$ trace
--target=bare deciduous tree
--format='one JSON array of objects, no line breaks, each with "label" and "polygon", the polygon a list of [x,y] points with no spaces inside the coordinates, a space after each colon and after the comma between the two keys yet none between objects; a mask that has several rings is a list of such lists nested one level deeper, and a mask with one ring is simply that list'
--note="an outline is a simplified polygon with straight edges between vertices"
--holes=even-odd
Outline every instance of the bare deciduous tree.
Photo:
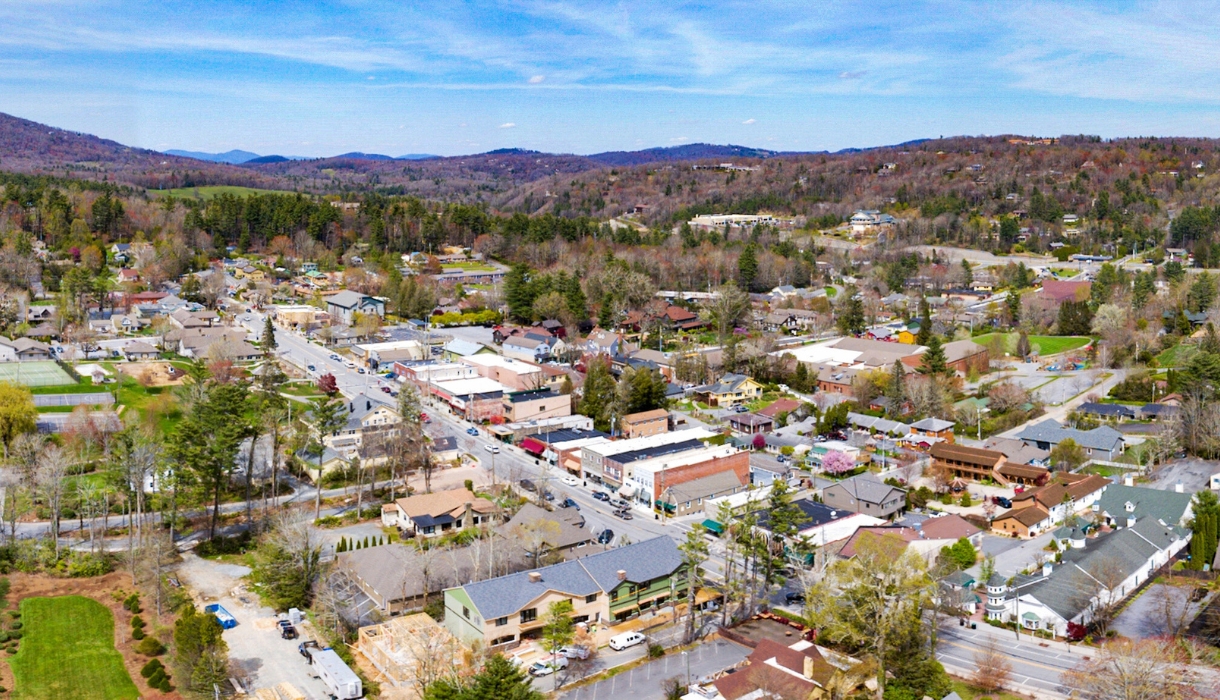
[{"label": "bare deciduous tree", "polygon": [[1012,670],[1012,663],[1003,652],[998,638],[988,635],[986,640],[974,654],[976,669],[972,682],[983,691],[993,693],[1002,689],[1010,678]]},{"label": "bare deciduous tree", "polygon": [[39,457],[36,476],[39,492],[51,515],[51,536],[54,542],[55,552],[57,559],[59,555],[60,518],[65,492],[65,481],[70,465],[70,457],[60,446],[53,445],[46,448]]},{"label": "bare deciduous tree", "polygon": [[1198,697],[1195,686],[1196,679],[1184,662],[1172,640],[1152,639],[1135,641],[1120,639],[1101,648],[1089,659],[1064,675],[1064,685],[1075,689],[1083,700],[1182,700]]}]

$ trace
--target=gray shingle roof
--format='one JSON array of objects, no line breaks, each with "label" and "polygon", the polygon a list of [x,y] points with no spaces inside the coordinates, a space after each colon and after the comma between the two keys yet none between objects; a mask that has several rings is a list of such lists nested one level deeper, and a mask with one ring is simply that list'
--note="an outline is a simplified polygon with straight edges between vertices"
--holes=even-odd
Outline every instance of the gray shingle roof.
[{"label": "gray shingle roof", "polygon": [[882,482],[870,472],[866,472],[857,476],[842,481],[838,484],[846,489],[857,501],[868,503],[883,504],[894,490],[904,494],[905,491]]},{"label": "gray shingle roof", "polygon": [[1026,428],[1015,436],[1019,439],[1056,445],[1067,439],[1072,439],[1080,446],[1091,449],[1111,450],[1116,449],[1121,445],[1123,437],[1122,433],[1107,426],[1102,426],[1091,430],[1085,431],[1064,427],[1056,421],[1048,420]]},{"label": "gray shingle roof", "polygon": [[[1097,505],[1099,511],[1108,515],[1123,526],[1128,515],[1134,515],[1137,521],[1147,518],[1162,521],[1168,525],[1182,525],[1187,512],[1191,505],[1193,494],[1117,484],[1110,484],[1102,494]],[[1127,503],[1134,505],[1134,510],[1129,512],[1126,508]]]},{"label": "gray shingle roof", "polygon": [[675,541],[670,537],[661,536],[652,539],[535,570],[542,578],[537,582],[531,582],[528,571],[465,585],[463,589],[486,621],[514,614],[548,591],[557,591],[575,596],[609,592],[619,584],[618,571],[626,571],[626,581],[641,583],[671,574],[681,566],[682,560]]}]

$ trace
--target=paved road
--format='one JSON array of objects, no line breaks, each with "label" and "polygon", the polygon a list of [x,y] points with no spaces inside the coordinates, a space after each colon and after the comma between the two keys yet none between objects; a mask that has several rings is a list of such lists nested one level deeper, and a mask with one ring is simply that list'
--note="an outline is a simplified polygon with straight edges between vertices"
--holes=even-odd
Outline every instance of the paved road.
[{"label": "paved road", "polygon": [[1063,674],[1083,661],[1090,649],[1051,642],[1046,646],[1034,641],[1027,641],[1028,637],[1023,635],[1019,643],[1014,632],[980,624],[976,630],[959,627],[954,623],[942,625],[937,646],[937,659],[956,675],[968,677],[976,671],[975,652],[990,638],[997,640],[999,651],[1008,658],[1013,668],[1008,688],[1044,698],[1057,700],[1068,696],[1068,689],[1063,686]]},{"label": "paved road", "polygon": [[[561,700],[617,700],[621,698],[630,698],[634,700],[663,700],[662,683],[669,678],[679,678],[684,685],[688,676],[688,661],[690,682],[695,682],[709,675],[736,665],[746,658],[752,650],[724,639],[712,639],[695,647],[685,655],[673,653],[602,681],[561,694]],[[604,655],[617,653],[603,650]]]}]

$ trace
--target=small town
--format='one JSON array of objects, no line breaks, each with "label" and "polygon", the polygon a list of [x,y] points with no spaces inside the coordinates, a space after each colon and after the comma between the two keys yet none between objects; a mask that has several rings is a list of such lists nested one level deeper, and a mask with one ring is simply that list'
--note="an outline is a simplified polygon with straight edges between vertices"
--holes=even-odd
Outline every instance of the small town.
[{"label": "small town", "polygon": [[193,2],[30,0],[0,7],[0,700],[1220,700],[1220,127],[1216,13],[1198,3],[778,3],[486,2]]}]

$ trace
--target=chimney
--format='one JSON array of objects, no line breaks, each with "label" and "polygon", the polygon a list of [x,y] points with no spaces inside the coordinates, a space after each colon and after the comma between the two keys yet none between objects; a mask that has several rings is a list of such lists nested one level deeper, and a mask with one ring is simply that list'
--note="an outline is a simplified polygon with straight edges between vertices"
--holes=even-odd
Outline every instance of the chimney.
[{"label": "chimney", "polygon": [[366,400],[366,410],[371,410],[371,400]]},{"label": "chimney", "polygon": [[1126,486],[1134,486],[1134,480],[1133,475],[1129,474],[1125,474],[1123,478],[1123,484]]},{"label": "chimney", "polygon": [[349,402],[349,413],[354,413],[354,402]]},{"label": "chimney", "polygon": [[814,671],[814,659],[806,655],[803,658],[803,664],[802,675],[807,679],[812,679]]},{"label": "chimney", "polygon": [[1053,568],[1051,562],[1048,561],[1043,563],[1042,569],[1042,573],[1044,578],[1048,577],[1051,573]]},{"label": "chimney", "polygon": [[621,581],[625,581],[628,573],[624,570],[619,570],[616,572],[617,580]]},{"label": "chimney", "polygon": [[1176,493],[1184,493],[1184,485],[1180,479],[1175,485],[1174,489]]},{"label": "chimney", "polygon": [[1128,515],[1126,521],[1126,527],[1131,528],[1136,524],[1136,518],[1132,515]]},{"label": "chimney", "polygon": [[542,573],[535,571],[533,571],[528,573],[529,581],[532,583],[537,583],[541,582],[542,578]]}]

